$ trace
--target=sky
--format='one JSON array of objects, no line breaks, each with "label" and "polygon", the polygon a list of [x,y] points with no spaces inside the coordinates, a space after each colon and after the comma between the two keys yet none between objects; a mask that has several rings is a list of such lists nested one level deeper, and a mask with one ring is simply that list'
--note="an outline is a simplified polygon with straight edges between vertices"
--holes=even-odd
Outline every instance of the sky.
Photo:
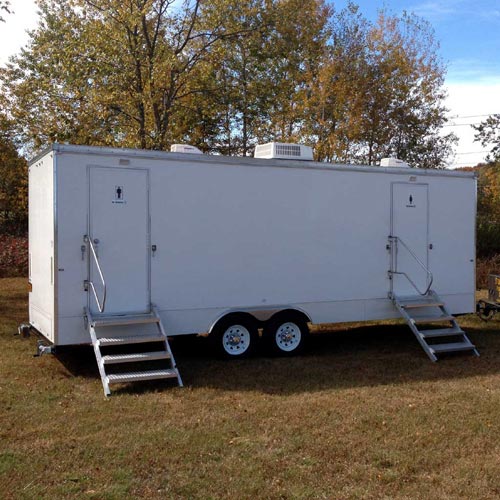
[{"label": "sky", "polygon": [[[460,138],[451,167],[474,165],[484,160],[488,150],[478,142],[474,142],[474,131],[469,124],[477,124],[491,114],[500,114],[500,0],[420,0],[407,1],[397,0],[358,0],[356,3],[366,18],[376,20],[378,10],[385,7],[393,14],[400,14],[404,11],[412,12],[425,19],[432,25],[437,39],[440,43],[440,55],[447,66],[447,75],[445,81],[448,97],[445,103],[450,121],[444,131],[452,131]],[[336,9],[346,6],[347,1],[334,1]]]},{"label": "sky", "polygon": [[[362,13],[369,19],[375,20],[378,10],[385,7],[392,14],[399,14],[404,11],[413,12],[431,23],[441,47],[440,54],[447,66],[447,73],[445,84],[448,94],[446,104],[450,121],[445,131],[452,131],[459,136],[459,143],[456,149],[456,156],[450,166],[457,167],[476,164],[485,158],[487,151],[479,142],[473,142],[474,132],[469,124],[478,123],[490,114],[500,114],[500,0],[409,0],[357,0]],[[0,24],[0,65],[5,63],[9,56],[18,52],[28,39],[26,30],[35,28],[37,21],[35,0],[10,0],[15,14],[5,16],[6,22]],[[337,10],[347,5],[347,0],[338,0],[333,2]]]}]

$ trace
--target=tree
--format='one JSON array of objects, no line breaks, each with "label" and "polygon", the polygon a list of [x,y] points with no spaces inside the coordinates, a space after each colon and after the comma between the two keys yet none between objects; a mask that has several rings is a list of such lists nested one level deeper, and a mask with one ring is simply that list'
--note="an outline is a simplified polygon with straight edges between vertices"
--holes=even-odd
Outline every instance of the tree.
[{"label": "tree", "polygon": [[227,154],[249,154],[257,142],[272,140],[297,140],[305,118],[304,98],[314,73],[321,63],[326,27],[330,10],[322,0],[316,0],[305,3],[298,0],[254,0],[232,6],[223,1],[207,3],[201,12],[203,22],[210,26],[212,19],[219,19],[223,12],[226,26],[245,30],[245,35],[223,40],[211,54],[209,61],[212,84],[197,96],[217,114],[218,134],[210,139],[212,150]]},{"label": "tree", "polygon": [[453,145],[454,135],[441,136],[439,130],[445,122],[443,81],[444,69],[430,25],[413,15],[392,16],[382,11],[376,24],[367,21],[354,3],[337,13],[326,0],[251,0],[243,3],[237,0],[185,0],[181,3],[176,0],[38,0],[42,23],[31,34],[30,43],[0,71],[0,79],[9,115],[21,140],[35,150],[53,141],[160,149],[166,149],[173,142],[184,141],[196,144],[204,151],[248,155],[256,143],[269,140],[302,141],[315,147],[317,160],[376,164],[383,156],[396,155],[417,167],[442,167]]},{"label": "tree", "polygon": [[9,110],[18,127],[19,135],[36,149],[49,142],[70,140],[76,143],[129,146],[164,150],[172,139],[169,135],[171,122],[176,106],[192,92],[190,77],[214,45],[221,39],[236,35],[226,30],[221,20],[208,30],[200,24],[200,0],[189,1],[179,4],[174,0],[38,0],[41,16],[40,27],[32,33],[29,45],[8,64],[2,75],[4,88],[9,96]]},{"label": "tree", "polygon": [[24,234],[27,229],[27,162],[19,155],[13,140],[10,135],[11,124],[4,117],[0,115],[0,232],[12,234]]},{"label": "tree", "polygon": [[475,167],[470,169],[477,173],[478,181],[477,226],[477,252],[479,256],[489,256],[498,254],[500,247],[500,162],[491,162],[486,164],[480,164]]},{"label": "tree", "polygon": [[[10,6],[10,1],[8,0],[0,0],[0,15],[2,12],[11,13]],[[1,14],[0,16],[0,22],[3,22],[4,20],[2,15]]]},{"label": "tree", "polygon": [[[221,40],[216,49],[212,51],[203,67],[203,71],[193,83],[200,91],[192,95],[196,110],[207,109],[211,110],[210,117],[202,117],[197,113],[204,125],[211,123],[211,134],[205,138],[210,145],[208,149],[228,155],[241,154],[245,156],[250,152],[255,135],[263,118],[263,108],[260,104],[265,68],[266,51],[265,42],[271,32],[274,7],[272,2],[266,2],[262,0],[253,0],[243,3],[233,3],[225,1],[205,3],[200,12],[201,23],[209,29],[223,17],[226,28],[240,35]],[[186,136],[193,138],[193,134],[186,130]]]},{"label": "tree", "polygon": [[315,154],[318,161],[339,162],[346,163],[356,157],[359,148],[362,114],[365,98],[362,87],[363,75],[366,71],[366,55],[368,23],[359,12],[359,7],[350,3],[344,10],[332,14],[330,21],[329,38],[325,45],[322,63],[319,67],[307,96],[305,125],[304,132],[309,142],[315,145]]},{"label": "tree", "polygon": [[384,156],[396,156],[407,161],[414,166],[429,168],[443,167],[455,141],[454,135],[440,136],[439,131],[446,120],[443,100],[445,96],[443,88],[445,68],[437,55],[438,47],[432,30],[428,24],[414,15],[393,16],[381,11],[375,24],[370,23],[360,14],[357,6],[351,3],[332,17],[331,39],[311,103],[312,137],[316,139],[318,159],[323,160],[375,164]]},{"label": "tree", "polygon": [[476,132],[474,139],[475,141],[479,141],[483,147],[491,147],[491,150],[487,158],[488,161],[500,161],[500,113],[495,115],[492,115],[478,125],[474,125],[472,126]]},{"label": "tree", "polygon": [[446,158],[450,153],[454,138],[451,134],[441,137],[439,131],[446,121],[443,102],[445,95],[443,87],[444,79],[444,66],[437,55],[438,47],[429,24],[415,16],[404,13],[401,17],[391,16],[382,11],[375,25],[371,27],[368,34],[367,61],[363,93],[366,97],[360,137],[365,146],[362,152],[362,159],[371,165],[384,156],[394,156],[407,161],[414,166],[426,168],[435,168],[444,167]]}]

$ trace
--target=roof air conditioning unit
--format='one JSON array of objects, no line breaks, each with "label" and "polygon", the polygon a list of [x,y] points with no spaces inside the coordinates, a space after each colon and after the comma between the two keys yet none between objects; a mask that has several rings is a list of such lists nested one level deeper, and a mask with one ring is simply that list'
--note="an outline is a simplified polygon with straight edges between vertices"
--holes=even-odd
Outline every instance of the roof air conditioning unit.
[{"label": "roof air conditioning unit", "polygon": [[405,161],[395,158],[382,158],[380,162],[380,166],[385,167],[398,167],[409,168],[410,166]]},{"label": "roof air conditioning unit", "polygon": [[172,144],[170,150],[172,152],[182,153],[199,154],[203,154],[199,149],[193,146],[185,144]]},{"label": "roof air conditioning unit", "polygon": [[313,152],[312,148],[304,145],[273,142],[268,143],[256,146],[254,156],[255,158],[276,159],[283,159],[306,160],[310,161],[313,160]]}]

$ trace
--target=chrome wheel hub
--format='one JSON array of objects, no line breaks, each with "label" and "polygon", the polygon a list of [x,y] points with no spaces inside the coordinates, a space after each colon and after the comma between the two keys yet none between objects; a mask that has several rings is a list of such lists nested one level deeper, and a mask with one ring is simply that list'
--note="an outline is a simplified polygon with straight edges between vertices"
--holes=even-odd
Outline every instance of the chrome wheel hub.
[{"label": "chrome wheel hub", "polygon": [[288,352],[292,351],[298,347],[301,341],[301,331],[297,324],[292,322],[288,322],[279,326],[276,332],[276,343],[279,349]]},{"label": "chrome wheel hub", "polygon": [[249,348],[250,344],[250,333],[247,328],[241,325],[231,325],[224,333],[222,339],[224,349],[228,354],[237,356],[243,354]]}]

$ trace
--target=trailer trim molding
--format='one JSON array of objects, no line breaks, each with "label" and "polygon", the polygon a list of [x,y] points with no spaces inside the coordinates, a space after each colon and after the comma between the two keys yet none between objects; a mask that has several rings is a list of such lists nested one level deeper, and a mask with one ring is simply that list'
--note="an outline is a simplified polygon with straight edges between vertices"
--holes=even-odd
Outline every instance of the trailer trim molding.
[{"label": "trailer trim molding", "polygon": [[[474,172],[438,169],[422,169],[403,167],[390,167],[314,162],[307,162],[296,160],[267,159],[247,157],[232,157],[216,155],[197,155],[195,160],[220,165],[234,165],[236,161],[239,165],[302,169],[331,170],[363,172],[383,172],[388,174],[418,176],[438,176],[472,178],[476,178],[478,173]],[[193,163],[193,155],[184,153],[176,153],[164,151],[144,150],[125,148],[115,148],[100,146],[84,146],[54,143],[51,147],[46,149],[30,161],[30,165],[42,158],[50,151],[58,154],[67,153],[107,156],[124,156],[145,159],[175,160],[177,162]]]}]

